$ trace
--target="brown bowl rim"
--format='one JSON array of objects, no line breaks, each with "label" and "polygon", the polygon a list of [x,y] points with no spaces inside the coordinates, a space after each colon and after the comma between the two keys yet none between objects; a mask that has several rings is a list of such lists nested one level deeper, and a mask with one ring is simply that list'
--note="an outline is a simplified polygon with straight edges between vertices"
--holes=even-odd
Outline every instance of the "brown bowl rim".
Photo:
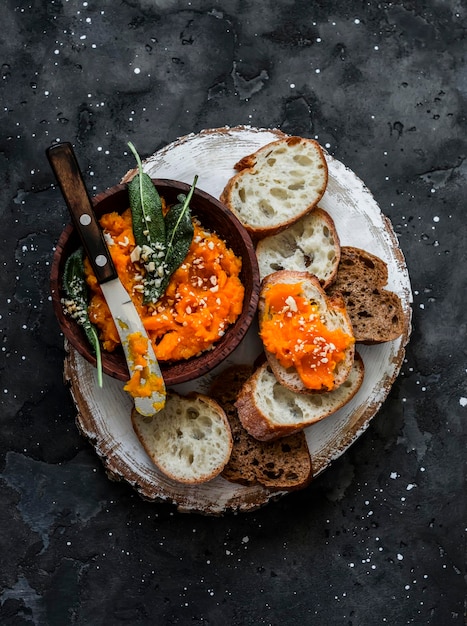
[{"label": "brown bowl rim", "polygon": [[[220,364],[234,351],[244,338],[255,317],[259,298],[260,280],[258,264],[254,244],[249,234],[239,219],[218,200],[197,186],[193,194],[192,205],[193,216],[204,212],[197,207],[197,198],[210,204],[228,220],[233,224],[240,235],[251,273],[248,281],[245,280],[245,254],[242,254],[242,267],[241,278],[245,288],[244,300],[241,313],[236,322],[228,327],[225,333],[211,349],[189,359],[172,363],[161,362],[160,366],[166,385],[171,386],[191,381],[203,376]],[[77,233],[71,221],[64,228],[58,239],[52,261],[50,275],[50,285],[53,309],[62,332],[71,345],[89,362],[95,366],[96,359],[83,331],[76,322],[64,314],[61,300],[63,293],[61,278],[65,250],[71,239],[76,238],[76,244],[79,240]],[[122,349],[117,349],[112,354],[102,350],[102,363],[104,373],[119,380],[126,381],[129,377]],[[161,195],[164,196],[164,189],[175,188],[177,193],[188,193],[190,186],[184,182],[165,178],[152,178],[153,182]],[[103,191],[91,199],[95,209],[107,198],[128,190],[127,183],[120,183]],[[225,235],[219,234],[233,248]],[[97,210],[98,219],[102,214]]]}]

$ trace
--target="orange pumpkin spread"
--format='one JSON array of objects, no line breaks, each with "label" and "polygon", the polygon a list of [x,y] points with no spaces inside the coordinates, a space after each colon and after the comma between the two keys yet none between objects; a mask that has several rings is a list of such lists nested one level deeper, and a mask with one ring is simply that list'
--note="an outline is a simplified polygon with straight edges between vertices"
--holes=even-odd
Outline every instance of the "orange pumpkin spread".
[{"label": "orange pumpkin spread", "polygon": [[317,304],[309,301],[303,293],[301,283],[296,284],[273,284],[265,291],[265,313],[261,323],[261,335],[265,348],[276,357],[284,368],[295,367],[305,387],[311,390],[332,389],[334,385],[333,380],[333,373],[337,365],[344,360],[346,349],[354,343],[354,338],[339,328],[330,329],[322,321]]},{"label": "orange pumpkin spread", "polygon": [[[185,260],[173,274],[165,292],[156,304],[143,305],[142,282],[144,267],[130,258],[135,246],[131,213],[128,208],[122,215],[115,212],[105,214],[100,220],[118,275],[134,302],[153,345],[158,361],[170,361],[187,359],[211,348],[241,313],[245,289],[240,281],[241,261],[215,233],[207,232],[195,219],[193,240]],[[91,322],[98,327],[103,348],[112,352],[121,341],[105,300],[87,259],[85,259],[85,276],[91,292],[91,297],[88,311]]]},{"label": "orange pumpkin spread", "polygon": [[[150,364],[150,358],[148,354],[148,339],[139,332],[133,332],[128,337],[128,352],[130,357],[133,362],[134,371],[130,379],[123,388],[133,397],[149,397],[155,392],[159,392],[165,396],[165,386],[162,377],[150,372],[149,368]],[[162,401],[160,408],[158,403],[153,407],[156,411],[164,406]]]}]

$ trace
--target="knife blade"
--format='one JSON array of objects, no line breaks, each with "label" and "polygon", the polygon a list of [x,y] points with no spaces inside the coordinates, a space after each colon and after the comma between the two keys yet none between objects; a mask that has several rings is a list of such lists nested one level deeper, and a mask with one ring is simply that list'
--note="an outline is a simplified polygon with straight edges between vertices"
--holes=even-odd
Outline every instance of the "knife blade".
[{"label": "knife blade", "polygon": [[89,261],[99,283],[118,331],[129,371],[130,381],[124,387],[134,398],[136,410],[143,415],[149,416],[164,408],[166,394],[165,385],[152,343],[147,334],[142,321],[131,298],[119,278],[99,224],[94,213],[91,202],[78,162],[71,144],[67,142],[53,144],[45,151],[70,213],[75,227],[79,234]]}]

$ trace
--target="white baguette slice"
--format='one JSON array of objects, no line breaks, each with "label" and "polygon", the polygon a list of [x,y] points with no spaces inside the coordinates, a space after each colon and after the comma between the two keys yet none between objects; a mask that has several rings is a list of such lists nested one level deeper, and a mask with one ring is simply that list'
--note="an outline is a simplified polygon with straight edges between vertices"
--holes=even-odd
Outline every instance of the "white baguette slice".
[{"label": "white baguette slice", "polygon": [[293,136],[280,139],[264,146],[254,153],[243,158],[234,167],[238,172],[227,183],[221,195],[220,199],[241,221],[255,240],[277,232],[291,224],[316,206],[323,195],[327,185],[328,175],[327,163],[320,145],[314,140]]},{"label": "white baguette slice", "polygon": [[[317,277],[305,272],[282,270],[269,275],[262,281],[258,307],[260,332],[266,314],[265,293],[270,284],[292,284],[301,283],[304,295],[312,302],[317,304],[321,319],[325,326],[331,330],[340,328],[347,334],[353,337],[353,328],[345,308],[344,300],[337,294],[331,297],[327,296],[321,286]],[[329,388],[323,385],[321,389],[310,390],[304,385],[295,368],[286,369],[272,353],[267,350],[265,352],[268,361],[275,376],[280,383],[294,392],[303,394],[330,391],[340,386],[346,379],[350,373],[354,359],[355,347],[353,342],[346,350],[345,357],[336,367],[333,378],[333,386]]]},{"label": "white baguette slice", "polygon": [[271,441],[295,433],[332,414],[349,402],[358,391],[362,383],[364,375],[364,365],[360,356],[357,352],[350,374],[344,383],[332,392],[310,395],[297,394],[279,384],[267,362],[261,365],[245,383],[240,392],[235,405],[237,409],[239,418],[246,431],[253,437],[261,441]]},{"label": "white baguette slice", "polygon": [[324,290],[333,282],[338,270],[340,255],[340,242],[334,222],[330,215],[319,207],[317,207],[286,229],[276,234],[264,238],[257,243],[256,251],[261,279],[274,272],[286,269],[295,271],[308,272],[317,276]]},{"label": "white baguette slice", "polygon": [[168,393],[164,409],[150,417],[143,417],[134,409],[131,418],[136,435],[154,464],[165,474],[173,480],[184,483],[200,483],[208,481],[220,474],[230,457],[233,443],[230,427],[225,413],[218,403],[206,396],[196,393],[189,396],[183,396],[173,393]]}]

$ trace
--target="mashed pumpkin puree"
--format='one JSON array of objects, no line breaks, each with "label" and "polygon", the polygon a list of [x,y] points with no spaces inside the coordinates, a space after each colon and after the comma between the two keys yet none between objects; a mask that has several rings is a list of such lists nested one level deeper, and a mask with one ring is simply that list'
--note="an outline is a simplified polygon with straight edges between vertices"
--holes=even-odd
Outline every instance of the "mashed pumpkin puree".
[{"label": "mashed pumpkin puree", "polygon": [[[241,313],[245,289],[240,281],[241,261],[215,233],[207,232],[195,219],[193,240],[185,260],[172,276],[165,293],[156,304],[147,305],[143,304],[142,282],[144,269],[139,263],[134,263],[130,257],[135,246],[131,212],[128,208],[122,215],[115,212],[105,214],[100,220],[118,275],[134,302],[153,345],[158,361],[171,361],[187,359],[211,348]],[[88,311],[91,322],[98,327],[103,348],[111,353],[120,342],[119,336],[106,302],[87,259],[85,263],[86,280],[92,292]]]},{"label": "mashed pumpkin puree", "polygon": [[355,342],[353,336],[347,334],[340,328],[330,329],[322,321],[317,304],[310,302],[302,292],[301,284],[276,284],[269,286],[265,294],[265,314],[261,324],[261,336],[266,349],[275,355],[284,368],[295,367],[305,387],[311,390],[333,389],[333,373],[338,364],[345,359],[345,350]]},{"label": "mashed pumpkin puree", "polygon": [[147,398],[151,397],[154,392],[158,393],[160,399],[153,403],[153,408],[156,412],[164,407],[165,401],[165,386],[162,377],[152,372],[151,373],[150,358],[148,354],[148,345],[149,339],[141,334],[141,332],[137,331],[128,335],[128,351],[133,363],[134,370],[129,380],[123,389],[133,397]]}]

